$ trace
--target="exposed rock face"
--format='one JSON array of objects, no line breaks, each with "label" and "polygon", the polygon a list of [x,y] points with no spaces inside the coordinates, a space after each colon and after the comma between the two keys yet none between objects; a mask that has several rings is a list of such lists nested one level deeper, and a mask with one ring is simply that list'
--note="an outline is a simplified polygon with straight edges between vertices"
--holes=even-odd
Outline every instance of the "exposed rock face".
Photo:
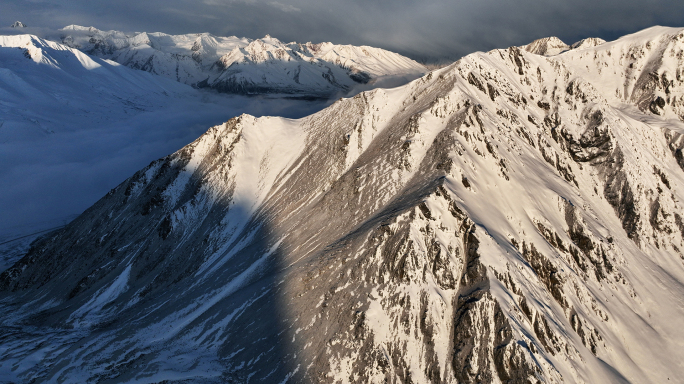
[{"label": "exposed rock face", "polygon": [[19,21],[16,21],[9,27],[14,28],[23,28],[27,27],[26,25]]},{"label": "exposed rock face", "polygon": [[99,57],[112,60],[129,67],[146,71],[201,88],[208,87],[221,92],[239,94],[284,94],[297,97],[316,97],[325,98],[346,93],[359,85],[393,79],[403,79],[403,84],[428,72],[424,66],[408,58],[392,52],[367,46],[335,45],[331,43],[312,44],[284,43],[268,35],[261,39],[252,40],[246,38],[214,36],[208,33],[181,35],[169,35],[161,33],[138,33],[130,35],[117,31],[101,31],[95,28],[72,25],[60,30],[59,42]]},{"label": "exposed rock face", "polygon": [[[366,92],[300,120],[243,116],[211,129],[192,144],[136,173],[62,230],[35,243],[27,255],[0,276],[4,352],[0,350],[0,372],[18,380],[115,382],[172,380],[201,382],[402,383],[500,383],[662,382],[682,376],[681,298],[684,293],[684,225],[680,214],[684,173],[678,163],[682,144],[678,102],[683,90],[676,74],[684,56],[683,31],[659,27],[613,42],[548,58],[516,48],[474,54],[398,89]],[[666,102],[655,115],[643,101],[661,96]]]}]

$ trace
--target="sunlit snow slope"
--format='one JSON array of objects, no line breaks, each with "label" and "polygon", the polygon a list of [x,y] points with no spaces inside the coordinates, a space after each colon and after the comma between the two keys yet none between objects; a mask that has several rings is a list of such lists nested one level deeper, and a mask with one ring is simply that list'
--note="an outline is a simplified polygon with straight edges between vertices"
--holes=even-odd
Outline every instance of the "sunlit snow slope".
[{"label": "sunlit snow slope", "polygon": [[345,94],[366,84],[399,82],[403,84],[426,73],[427,69],[422,65],[408,58],[386,50],[365,46],[337,45],[330,43],[311,44],[284,43],[270,36],[255,40],[244,38],[214,36],[208,33],[179,35],[170,35],[162,33],[141,33],[127,34],[117,31],[101,31],[95,28],[70,25],[61,30],[56,38],[62,43],[99,57],[110,59],[127,66],[167,77],[197,87],[208,87],[222,92],[238,94],[287,94],[298,97],[319,97],[324,98]]},{"label": "sunlit snow slope", "polygon": [[362,93],[302,119],[239,117],[210,129],[193,143],[137,172],[62,230],[35,243],[26,256],[0,276],[2,332],[0,374],[15,381],[120,382],[193,382],[430,383],[666,383],[684,378],[684,226],[681,215],[684,196],[683,111],[684,30],[657,27],[612,42],[548,57],[513,48],[470,55],[401,88]]}]

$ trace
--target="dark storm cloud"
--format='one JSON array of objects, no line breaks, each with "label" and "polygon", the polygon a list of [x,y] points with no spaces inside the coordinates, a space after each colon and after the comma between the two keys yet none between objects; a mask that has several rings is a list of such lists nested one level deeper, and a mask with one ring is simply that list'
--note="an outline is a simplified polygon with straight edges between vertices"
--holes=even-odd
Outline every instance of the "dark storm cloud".
[{"label": "dark storm cloud", "polygon": [[327,41],[359,45],[363,44],[381,47],[406,54],[415,58],[436,59],[456,58],[471,52],[524,44],[537,38],[554,35],[569,43],[585,37],[601,37],[608,40],[654,25],[684,26],[684,3],[680,0],[551,0],[547,1],[529,0],[429,0],[425,1],[389,0],[356,0],[342,1],[320,0],[148,0],[97,1],[89,0],[1,0],[0,24],[8,25],[17,20],[36,27],[59,28],[69,24],[75,24],[128,31],[159,31],[169,33],[210,32],[217,35],[234,35],[255,38],[270,34],[284,41]]}]

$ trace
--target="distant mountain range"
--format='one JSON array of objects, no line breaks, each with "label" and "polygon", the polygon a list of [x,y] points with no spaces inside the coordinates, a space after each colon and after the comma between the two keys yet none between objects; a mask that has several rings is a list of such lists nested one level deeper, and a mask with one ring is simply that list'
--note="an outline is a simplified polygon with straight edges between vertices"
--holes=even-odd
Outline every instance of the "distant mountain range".
[{"label": "distant mountain range", "polygon": [[246,38],[213,36],[207,33],[179,35],[146,32],[129,34],[117,31],[102,31],[95,28],[70,25],[61,30],[54,39],[66,45],[80,50],[87,54],[114,61],[132,68],[139,69],[200,88],[210,88],[221,92],[250,95],[259,94],[282,94],[297,97],[325,98],[344,95],[359,85],[402,78],[404,83],[428,72],[426,67],[408,58],[392,52],[367,46],[336,45],[331,43],[284,43],[270,36],[254,40]]}]

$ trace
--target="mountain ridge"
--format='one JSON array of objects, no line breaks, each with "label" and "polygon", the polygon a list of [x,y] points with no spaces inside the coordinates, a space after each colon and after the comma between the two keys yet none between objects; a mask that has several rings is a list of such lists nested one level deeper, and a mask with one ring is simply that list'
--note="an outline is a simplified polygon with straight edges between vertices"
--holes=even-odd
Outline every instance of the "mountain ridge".
[{"label": "mountain ridge", "polygon": [[558,38],[554,36],[550,37],[538,39],[526,45],[520,47],[520,48],[532,53],[545,56],[554,56],[571,50],[591,48],[605,43],[606,41],[600,38],[586,38],[572,44],[568,45]]}]

